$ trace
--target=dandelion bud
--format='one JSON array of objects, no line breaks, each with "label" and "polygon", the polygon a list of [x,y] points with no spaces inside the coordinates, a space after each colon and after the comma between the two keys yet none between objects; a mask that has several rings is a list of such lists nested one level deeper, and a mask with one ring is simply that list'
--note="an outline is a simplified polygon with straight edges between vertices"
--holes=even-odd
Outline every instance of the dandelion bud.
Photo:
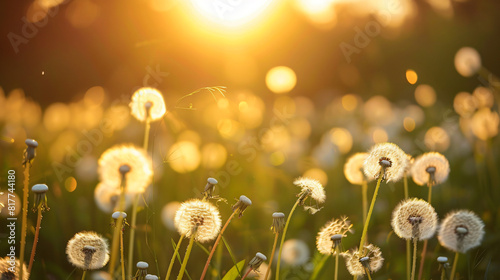
[{"label": "dandelion bud", "polygon": [[150,274],[148,274],[145,276],[145,280],[157,280],[159,279],[158,276]]},{"label": "dandelion bud", "polygon": [[215,185],[219,183],[218,182],[215,178],[211,178],[211,177],[207,179],[207,183],[204,189],[204,195],[207,197],[211,197],[215,189]]},{"label": "dandelion bud", "polygon": [[484,235],[484,225],[481,219],[477,215],[470,211],[466,210],[460,210],[460,211],[449,213],[442,222],[438,235],[438,239],[442,246],[446,247],[448,249],[456,252],[465,253],[470,249],[479,246]]},{"label": "dandelion bud", "polygon": [[347,219],[347,217],[343,217],[340,219],[334,219],[325,224],[318,233],[316,240],[317,250],[322,254],[326,255],[330,255],[335,253],[335,249],[340,245],[342,237],[345,237],[347,232],[351,232],[352,225]]},{"label": "dandelion bud", "polygon": [[123,219],[125,219],[127,216],[128,215],[124,212],[117,211],[112,214],[112,218],[116,221],[117,220],[121,217]]},{"label": "dandelion bud", "polygon": [[441,256],[437,258],[437,261],[441,264],[447,263],[448,262],[448,258],[443,256]]},{"label": "dandelion bud", "polygon": [[24,165],[29,162],[30,166],[32,161],[35,157],[36,155],[36,149],[38,146],[38,142],[33,139],[27,139],[26,138],[25,143],[27,146],[27,147],[24,152],[23,166]]},{"label": "dandelion bud", "polygon": [[100,269],[108,262],[109,258],[108,244],[103,237],[94,232],[79,232],[70,240],[69,240],[66,248],[66,252],[69,262],[73,265],[84,270],[89,270]]},{"label": "dandelion bud", "polygon": [[263,254],[259,252],[255,254],[257,255],[249,262],[249,264],[250,268],[255,271],[259,271],[258,270],[261,264],[267,260],[267,257]]},{"label": "dandelion bud", "polygon": [[47,204],[46,197],[46,195],[45,195],[48,190],[48,186],[44,184],[37,184],[32,187],[32,191],[35,195],[35,199],[34,210],[36,210],[40,206],[42,211],[47,211],[50,209]]},{"label": "dandelion bud", "polygon": [[147,275],[147,270],[149,266],[147,262],[140,261],[136,264],[137,270],[134,280],[135,279],[140,280],[144,280],[146,275]]},{"label": "dandelion bud", "polygon": [[273,219],[273,223],[271,227],[271,229],[275,234],[279,233],[284,229],[285,223],[285,214],[280,212],[276,212],[272,214]]},{"label": "dandelion bud", "polygon": [[435,233],[437,226],[437,214],[432,206],[427,202],[421,199],[412,198],[402,201],[393,211],[391,224],[396,234],[401,238],[409,240],[410,239],[414,239],[423,240],[431,238]]},{"label": "dandelion bud", "polygon": [[241,218],[243,214],[243,213],[248,206],[252,205],[252,203],[250,199],[244,195],[241,195],[238,201],[232,206],[232,210],[238,212],[238,216]]}]

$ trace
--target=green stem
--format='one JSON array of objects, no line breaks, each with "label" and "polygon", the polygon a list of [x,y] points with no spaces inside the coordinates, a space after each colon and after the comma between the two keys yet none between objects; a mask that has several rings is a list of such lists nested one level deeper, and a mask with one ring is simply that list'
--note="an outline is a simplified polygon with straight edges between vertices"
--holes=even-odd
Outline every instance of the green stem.
[{"label": "green stem", "polygon": [[287,219],[283,232],[280,244],[278,258],[277,262],[276,275],[276,280],[279,280],[280,268],[281,258],[284,240],[285,240],[286,234],[289,224],[292,215],[296,208],[299,204],[301,200],[301,198],[299,197],[293,206],[287,218]]},{"label": "green stem", "polygon": [[82,276],[81,280],[84,280],[86,275],[86,272],[88,271],[84,270]]},{"label": "green stem", "polygon": [[451,272],[450,276],[450,280],[453,280],[454,278],[457,265],[459,256],[459,253],[457,252],[456,251],[455,256]]},{"label": "green stem", "polygon": [[187,264],[193,245],[195,236],[196,236],[196,229],[192,234],[190,239],[188,247],[183,261],[181,267],[180,271],[178,275],[177,280],[181,280],[184,274]]},{"label": "green stem", "polygon": [[[406,259],[407,269],[406,267],[407,275],[407,280],[410,280],[411,262],[411,249],[410,240],[406,240]],[[405,200],[409,198],[408,187],[408,177],[406,172],[405,171],[403,179],[404,187],[404,196]]]},{"label": "green stem", "polygon": [[214,254],[216,248],[219,243],[222,236],[225,230],[234,216],[237,211],[233,211],[233,212],[224,225],[219,234],[216,241],[215,242],[208,258],[205,265],[204,269],[200,278],[200,280],[203,280],[206,274],[211,260]]},{"label": "green stem", "polygon": [[367,193],[368,185],[366,180],[363,180],[362,185],[362,198],[363,216],[363,225],[366,221],[368,208]]},{"label": "green stem", "polygon": [[364,224],[364,226],[360,243],[359,247],[359,251],[362,252],[364,251],[363,247],[365,243],[366,239],[367,231],[371,216],[373,212],[374,206],[376,200],[383,176],[383,175],[382,171],[381,173],[378,180],[377,179],[377,184],[374,193],[369,210],[366,221]]},{"label": "green stem", "polygon": [[[418,280],[422,279],[424,266],[425,260],[428,245],[428,241],[427,238],[424,242],[422,251],[421,255],[421,259],[419,267]],[[428,201],[429,205],[431,203],[432,193],[432,187],[433,185],[430,180],[428,183],[429,192],[428,190]]]},{"label": "green stem", "polygon": [[148,149],[149,140],[150,128],[150,119],[148,116],[145,123],[145,132],[144,136],[143,147],[146,153],[147,153]]},{"label": "green stem", "polygon": [[38,242],[39,234],[41,226],[42,216],[42,208],[39,204],[38,209],[37,222],[36,226],[34,239],[32,248],[31,253],[28,269],[28,274],[31,274],[31,272],[33,264],[36,251],[37,244]]},{"label": "green stem", "polygon": [[445,273],[446,275],[445,268],[444,267],[440,268],[442,269],[441,276],[441,280],[445,280]]},{"label": "green stem", "polygon": [[413,252],[413,260],[412,269],[411,280],[414,280],[415,276],[416,265],[417,253],[417,244],[418,240],[419,239],[415,238],[413,240],[414,245]]},{"label": "green stem", "polygon": [[432,184],[429,184],[428,187],[429,189],[428,194],[428,198],[427,202],[430,204],[431,204],[432,194]]},{"label": "green stem", "polygon": [[139,196],[140,195],[136,194],[133,199],[133,202],[132,213],[130,230],[129,239],[129,247],[128,258],[127,271],[127,275],[132,278],[133,251],[134,252],[135,231],[136,227],[137,209],[139,200]]},{"label": "green stem", "polygon": [[21,237],[21,244],[19,262],[19,279],[23,279],[23,267],[25,250],[26,242],[27,222],[28,204],[28,196],[29,174],[30,164],[28,161],[25,165],[24,176],[23,196],[22,213]]},{"label": "green stem", "polygon": [[[115,229],[114,229],[112,245],[111,250],[111,255],[109,267],[108,271],[111,277],[112,279],[113,277],[115,267],[118,251],[120,235],[120,232],[122,228],[123,222],[123,218],[121,214],[118,219],[115,222]],[[115,211],[123,211],[125,202],[125,178],[122,178],[120,186],[121,190],[120,198],[119,200],[118,207]]]},{"label": "green stem", "polygon": [[315,280],[319,274],[323,267],[326,262],[327,258],[328,260],[329,255],[324,255],[322,259],[318,262],[317,266],[315,267],[312,275],[311,276],[310,280]]},{"label": "green stem", "polygon": [[338,271],[339,255],[339,247],[338,245],[335,251],[335,265],[334,280],[337,280],[338,278]]},{"label": "green stem", "polygon": [[270,256],[269,264],[265,275],[264,280],[267,280],[269,276],[270,270],[272,263],[275,252],[276,247],[278,238],[279,236],[279,232],[275,234],[275,236],[273,244],[272,252]]},{"label": "green stem", "polygon": [[121,268],[122,280],[125,280],[125,272],[124,257],[123,235],[123,227],[121,227],[120,234],[120,254]]},{"label": "green stem", "polygon": [[179,248],[185,236],[183,235],[181,235],[179,240],[177,244],[171,259],[168,269],[167,274],[165,278],[165,280],[169,280],[169,279],[173,265],[175,261],[175,258],[178,253]]},{"label": "green stem", "polygon": [[406,172],[405,171],[403,179],[404,189],[404,195],[405,199],[408,199],[409,198],[408,185],[408,177]]},{"label": "green stem", "polygon": [[372,280],[370,272],[367,267],[366,269],[365,267],[366,274],[369,280]]}]

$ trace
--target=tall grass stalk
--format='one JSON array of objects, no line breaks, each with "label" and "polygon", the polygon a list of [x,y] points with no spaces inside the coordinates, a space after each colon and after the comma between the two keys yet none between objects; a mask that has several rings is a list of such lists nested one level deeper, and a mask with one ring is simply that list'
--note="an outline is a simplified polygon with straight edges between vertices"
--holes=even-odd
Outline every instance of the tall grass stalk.
[{"label": "tall grass stalk", "polygon": [[269,276],[270,271],[273,259],[275,252],[276,247],[278,238],[279,236],[279,232],[275,234],[275,236],[273,244],[272,252],[270,256],[269,265],[268,265],[264,279],[265,280],[267,280]]},{"label": "tall grass stalk", "polygon": [[362,198],[363,216],[363,225],[366,221],[368,208],[367,194],[368,184],[366,180],[363,180],[362,183]]},{"label": "tall grass stalk", "polygon": [[21,244],[19,262],[19,268],[20,266],[19,275],[19,279],[23,279],[23,270],[24,258],[26,242],[27,222],[28,204],[28,194],[29,176],[30,162],[25,163],[24,176],[23,196],[22,209],[22,213],[21,236]]},{"label": "tall grass stalk", "polygon": [[179,248],[185,236],[183,235],[181,235],[179,240],[174,250],[174,252],[170,261],[167,273],[165,279],[165,280],[169,280],[170,275],[172,270],[173,264],[174,264],[176,255],[178,254]]},{"label": "tall grass stalk", "polygon": [[237,211],[235,210],[233,210],[233,212],[226,222],[222,229],[221,230],[215,242],[208,258],[205,265],[204,269],[200,278],[200,280],[203,280],[206,274],[211,260],[223,234],[230,222],[233,218]]},{"label": "tall grass stalk", "polygon": [[[420,280],[422,279],[424,266],[426,255],[428,244],[428,240],[427,238],[424,242],[422,251],[421,255],[421,259],[419,267],[418,280]],[[431,180],[429,180],[428,185],[429,190],[428,193],[428,203],[431,204],[432,193],[432,189],[433,183],[432,185]]]},{"label": "tall grass stalk", "polygon": [[191,251],[194,243],[194,239],[196,235],[196,228],[195,231],[192,233],[187,250],[182,263],[181,268],[178,275],[177,280],[182,280],[182,278],[184,274]]},{"label": "tall grass stalk", "polygon": [[124,251],[123,238],[123,227],[121,223],[120,225],[120,252],[121,264],[121,268],[122,280],[125,280],[125,271],[124,258],[124,254],[123,249]]},{"label": "tall grass stalk", "polygon": [[84,280],[86,275],[87,270],[84,270],[82,276],[81,280]]},{"label": "tall grass stalk", "polygon": [[[123,216],[119,215],[115,222],[116,224],[114,229],[112,245],[111,250],[111,255],[108,272],[113,279],[114,270],[116,265],[120,235],[120,231],[122,230],[123,220]],[[117,211],[123,211],[125,203],[125,176],[122,176],[121,185],[120,187],[121,191]]]},{"label": "tall grass stalk", "polygon": [[454,261],[452,267],[452,268],[450,276],[450,280],[453,280],[455,275],[457,264],[458,263],[459,253],[457,252],[456,251]]},{"label": "tall grass stalk", "polygon": [[37,216],[37,222],[36,226],[34,239],[32,248],[31,253],[28,269],[28,274],[31,274],[31,272],[33,264],[36,251],[37,244],[38,242],[39,234],[41,226],[42,216],[42,206],[40,203],[37,208],[38,213]]},{"label": "tall grass stalk", "polygon": [[365,268],[367,277],[368,277],[368,280],[372,280],[370,272],[368,268]]},{"label": "tall grass stalk", "polygon": [[[411,247],[410,240],[407,239],[406,242],[406,268],[407,280],[410,280],[411,266]],[[409,198],[408,185],[408,179],[407,172],[405,172],[404,175],[403,179],[404,189],[404,196],[405,200]]]},{"label": "tall grass stalk", "polygon": [[284,240],[285,240],[287,230],[292,216],[296,208],[299,204],[301,202],[303,194],[301,197],[299,197],[293,206],[287,218],[287,220],[283,231],[281,240],[280,244],[278,257],[276,271],[276,280],[279,280],[280,268],[281,258]]}]

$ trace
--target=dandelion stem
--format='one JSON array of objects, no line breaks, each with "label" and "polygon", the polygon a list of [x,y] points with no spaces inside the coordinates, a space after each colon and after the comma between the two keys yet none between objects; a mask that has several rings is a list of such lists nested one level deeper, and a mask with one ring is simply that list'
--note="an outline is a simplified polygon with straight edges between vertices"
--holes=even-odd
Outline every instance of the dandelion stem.
[{"label": "dandelion stem", "polygon": [[[428,245],[428,241],[427,238],[424,242],[422,251],[421,255],[421,259],[419,267],[418,280],[422,279],[424,266],[425,260]],[[430,180],[428,183],[429,192],[428,193],[428,201],[429,205],[431,203],[432,193],[432,187],[433,185]]]},{"label": "dandelion stem", "polygon": [[366,180],[363,180],[362,183],[362,198],[363,216],[363,223],[367,222],[366,221],[368,208],[367,193],[368,185]]},{"label": "dandelion stem", "polygon": [[175,261],[175,258],[178,253],[179,248],[185,236],[183,235],[181,235],[179,240],[177,244],[171,259],[168,269],[165,279],[165,280],[169,280],[170,275],[172,270],[173,265]]},{"label": "dandelion stem", "polygon": [[[118,248],[120,236],[120,232],[122,229],[123,221],[123,217],[121,214],[115,222],[116,223],[113,235],[112,247],[111,248],[111,254],[110,263],[108,271],[111,277],[113,278],[113,275],[116,263],[117,256],[118,252]],[[125,177],[124,175],[121,181],[121,187],[120,185],[121,192],[119,201],[117,211],[123,211],[125,202]]]},{"label": "dandelion stem", "polygon": [[21,244],[19,262],[19,268],[20,266],[19,275],[19,279],[23,279],[23,267],[25,250],[26,240],[27,224],[28,202],[28,196],[29,174],[30,164],[28,161],[25,165],[24,176],[23,196],[22,213],[21,237]]},{"label": "dandelion stem", "polygon": [[187,262],[189,258],[194,242],[194,239],[196,235],[196,229],[192,234],[190,239],[188,247],[182,263],[180,271],[178,275],[177,280],[182,280],[183,275],[185,271],[186,265],[187,267]]},{"label": "dandelion stem", "polygon": [[441,278],[441,280],[445,280],[446,271],[444,267],[442,267]]},{"label": "dandelion stem", "polygon": [[[410,280],[411,262],[411,249],[410,240],[406,240],[406,256],[407,260],[406,265],[407,263],[407,280]],[[405,200],[409,198],[408,187],[408,177],[406,172],[405,171],[403,179],[404,187],[404,196]]]},{"label": "dandelion stem", "polygon": [[121,264],[122,280],[125,280],[125,267],[124,262],[123,241],[123,227],[121,227],[120,230],[120,250]]},{"label": "dandelion stem", "polygon": [[366,269],[365,267],[366,274],[369,280],[372,280],[370,272],[367,267]]},{"label": "dandelion stem", "polygon": [[265,280],[267,280],[269,276],[271,266],[275,252],[276,247],[278,238],[279,237],[279,233],[278,231],[275,235],[274,241],[273,244],[272,252],[270,256],[269,265],[268,265],[264,279]]},{"label": "dandelion stem", "polygon": [[450,276],[450,280],[453,280],[455,275],[456,267],[458,262],[459,254],[457,251],[455,254],[455,256],[451,272]]},{"label": "dandelion stem", "polygon": [[249,266],[249,269],[248,270],[243,277],[240,279],[243,280],[249,275],[252,270]]},{"label": "dandelion stem", "polygon": [[339,246],[337,246],[335,250],[335,265],[334,280],[337,280],[338,278],[338,271],[339,255]]},{"label": "dandelion stem", "polygon": [[84,270],[82,276],[81,280],[84,280],[86,275],[86,272],[88,271]]},{"label": "dandelion stem", "polygon": [[211,260],[214,254],[216,248],[225,230],[236,213],[238,211],[233,211],[233,212],[226,222],[222,229],[221,230],[215,242],[207,260],[205,265],[204,269],[200,278],[200,280],[203,280],[205,276],[209,266]]},{"label": "dandelion stem", "polygon": [[413,252],[413,260],[412,269],[411,280],[414,280],[415,276],[416,265],[417,253],[417,244],[418,240],[419,239],[415,238],[413,240],[414,245]]},{"label": "dandelion stem", "polygon": [[145,131],[144,138],[143,147],[147,154],[149,141],[150,127],[150,120],[149,116],[148,116],[145,123]]},{"label": "dandelion stem", "polygon": [[38,209],[37,222],[36,226],[35,233],[32,250],[31,249],[31,254],[28,269],[28,274],[31,274],[32,266],[33,264],[36,251],[37,243],[38,243],[39,233],[41,227],[42,215],[42,208],[39,204]]},{"label": "dandelion stem", "polygon": [[129,237],[129,247],[128,258],[127,271],[127,275],[132,278],[132,271],[133,255],[134,249],[135,233],[137,214],[137,209],[139,200],[139,196],[140,195],[136,194],[133,199],[132,215],[131,220],[130,230]]},{"label": "dandelion stem", "polygon": [[287,218],[287,220],[283,231],[279,249],[276,272],[276,280],[279,280],[280,267],[282,251],[283,247],[284,239],[285,241],[286,234],[291,217],[296,208],[299,204],[301,200],[301,197],[299,197],[293,206]]},{"label": "dandelion stem", "polygon": [[427,201],[430,205],[431,201],[432,195],[432,184],[429,184],[428,189],[429,187],[428,197],[428,201]]}]

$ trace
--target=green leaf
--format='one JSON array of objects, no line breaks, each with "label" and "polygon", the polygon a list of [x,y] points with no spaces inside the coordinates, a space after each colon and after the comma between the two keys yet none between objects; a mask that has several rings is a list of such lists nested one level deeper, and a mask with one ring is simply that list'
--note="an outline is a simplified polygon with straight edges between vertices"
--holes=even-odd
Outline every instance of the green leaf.
[{"label": "green leaf", "polygon": [[[236,265],[236,260],[232,251],[229,245],[226,241],[223,235],[222,237],[223,243],[224,243],[229,253],[234,265]],[[242,275],[241,270],[240,270],[237,265],[236,267],[237,271],[241,279]]]},{"label": "green leaf", "polygon": [[329,257],[329,255],[324,255],[315,266],[311,276],[310,280],[315,280],[319,275],[322,269],[325,264],[325,263]]},{"label": "green leaf", "polygon": [[[180,264],[182,263],[182,261],[179,253],[177,251],[176,256]],[[175,241],[171,238],[172,245],[175,252],[176,246],[176,245]],[[192,279],[189,274],[187,270],[186,269],[185,274],[188,278],[189,280],[193,280]]]},{"label": "green leaf", "polygon": [[245,263],[246,260],[242,260],[231,268],[225,275],[222,280],[235,280],[241,278],[241,276],[240,271],[244,269]]}]

